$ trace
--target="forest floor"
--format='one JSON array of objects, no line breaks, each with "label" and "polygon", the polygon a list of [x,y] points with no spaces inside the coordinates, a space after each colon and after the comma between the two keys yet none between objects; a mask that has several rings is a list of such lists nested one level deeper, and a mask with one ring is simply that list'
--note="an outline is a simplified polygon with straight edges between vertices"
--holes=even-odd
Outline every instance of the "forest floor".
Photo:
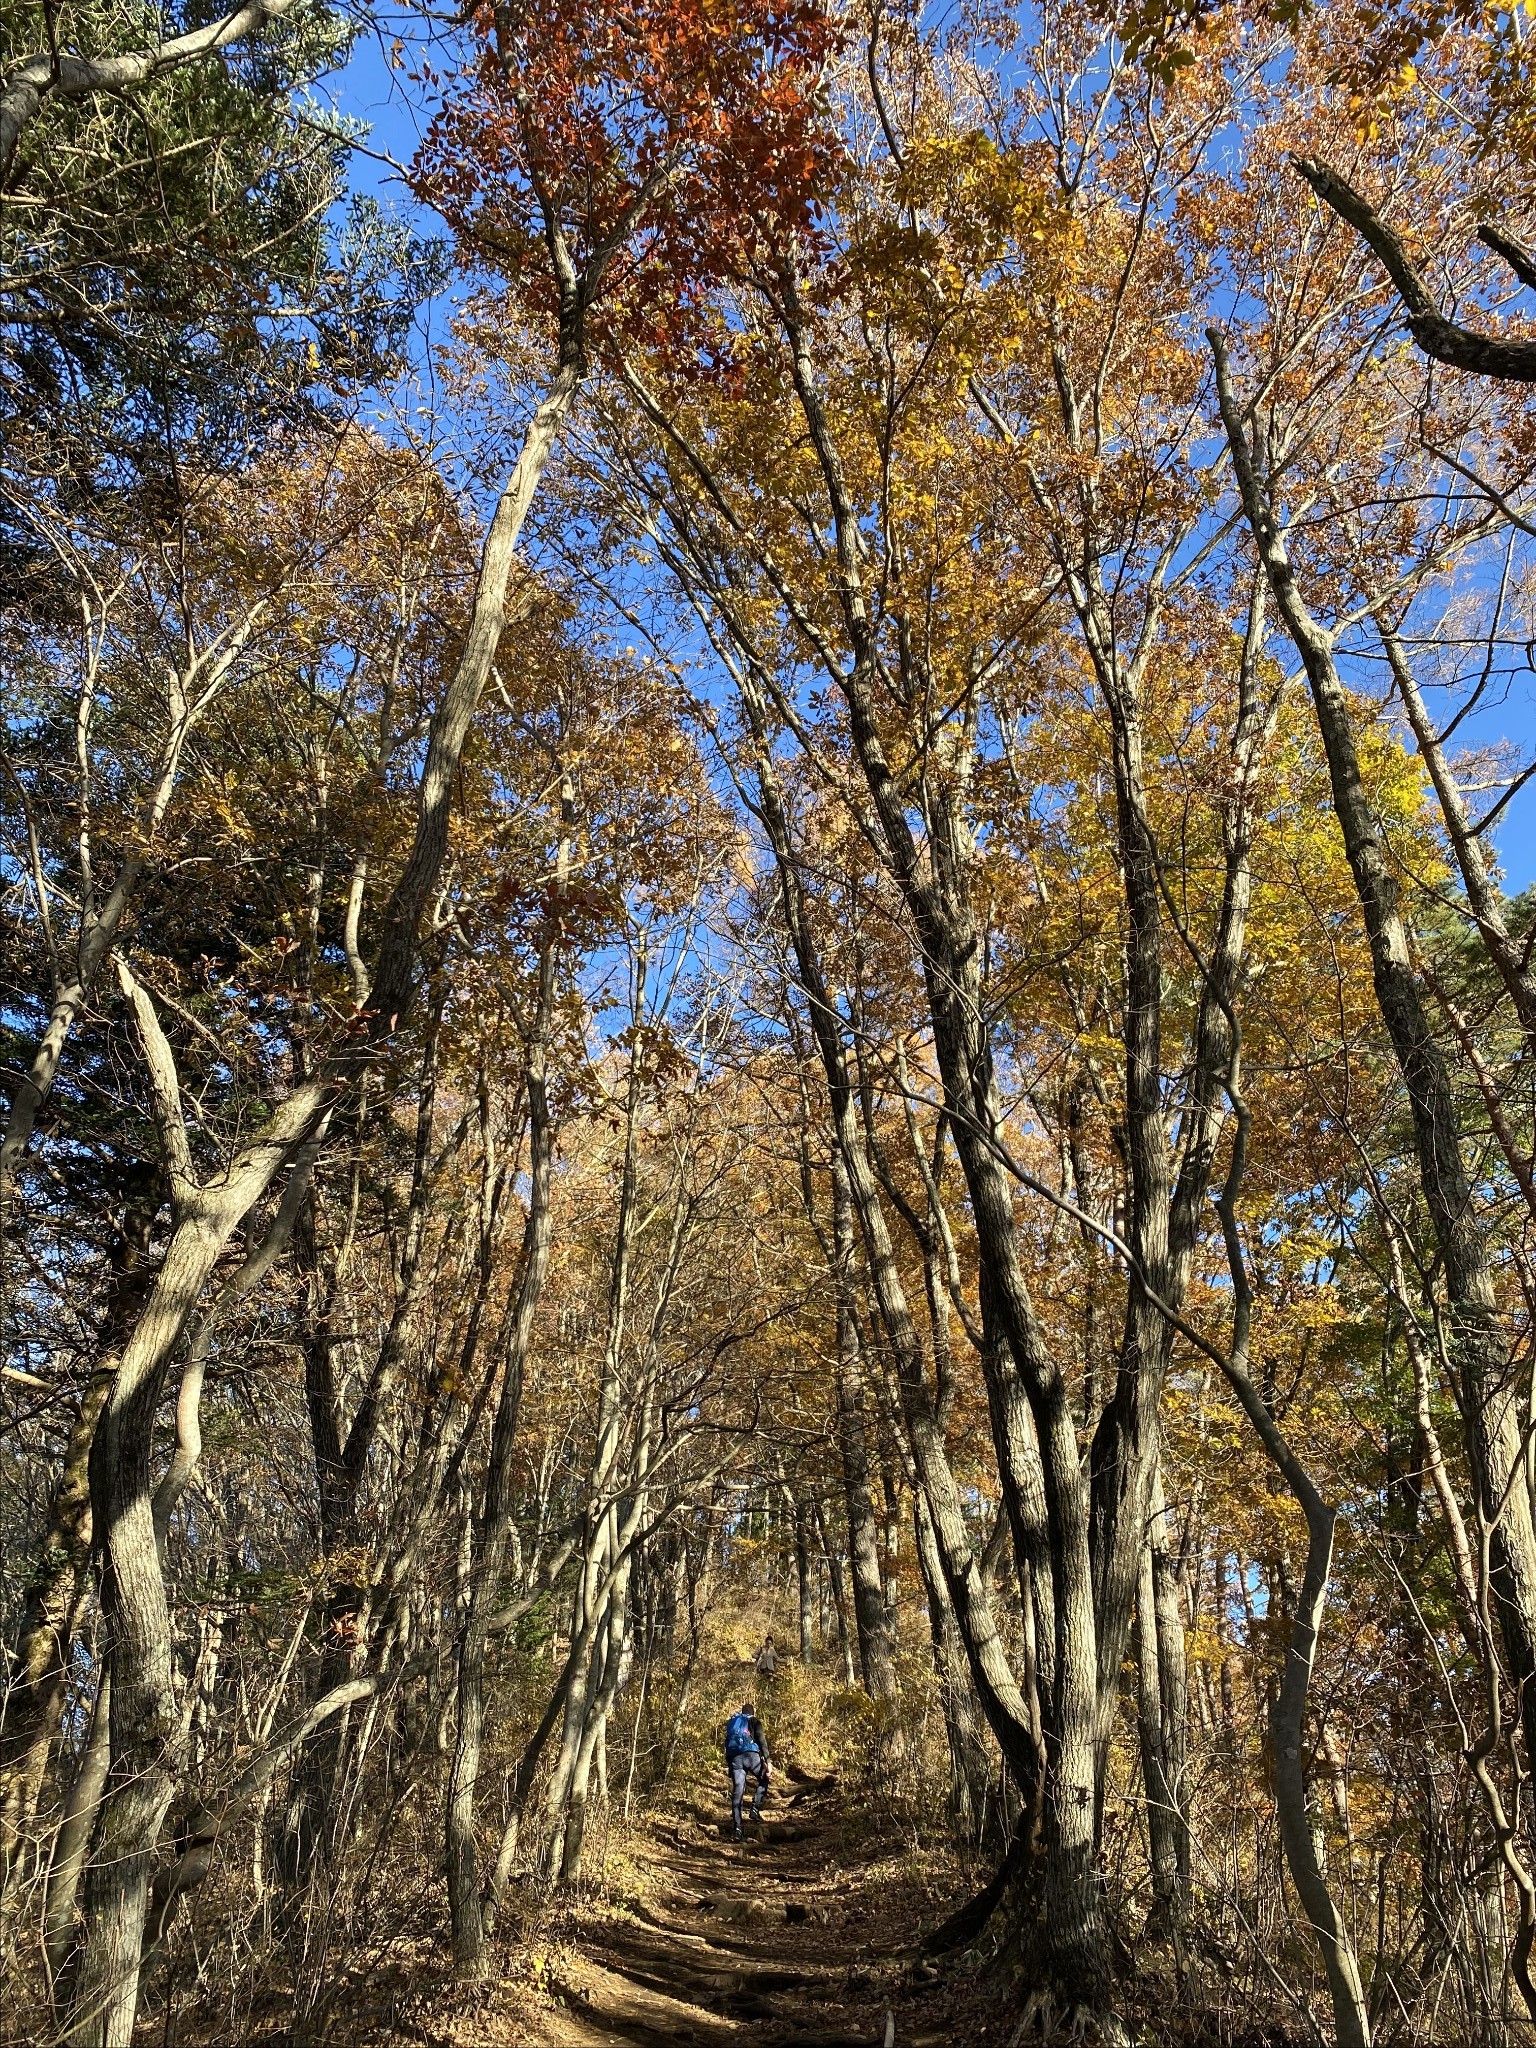
[{"label": "forest floor", "polygon": [[1006,2039],[996,2006],[972,1978],[942,1971],[922,1956],[920,1943],[950,1904],[912,1854],[849,1838],[835,1779],[775,1780],[764,1818],[740,1846],[730,1842],[724,1800],[653,1815],[628,1839],[622,1884],[551,1925],[515,1976],[483,1986],[450,2014],[438,2002],[428,2023],[404,2030],[420,2042],[504,2044],[511,2048],[875,2048],[940,2048],[940,2044]]}]

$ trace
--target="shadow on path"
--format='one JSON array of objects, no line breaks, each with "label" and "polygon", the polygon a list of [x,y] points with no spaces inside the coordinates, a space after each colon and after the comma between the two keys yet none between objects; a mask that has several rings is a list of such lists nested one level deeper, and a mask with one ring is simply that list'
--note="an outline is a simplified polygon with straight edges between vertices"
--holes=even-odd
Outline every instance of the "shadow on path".
[{"label": "shadow on path", "polygon": [[576,1961],[551,1982],[564,2008],[549,2015],[548,2048],[598,2048],[623,2042],[637,2048],[723,2048],[723,2044],[783,2044],[790,2048],[900,2048],[937,2048],[956,2039],[952,2023],[937,2010],[938,1971],[917,1956],[922,1928],[896,1908],[881,1914],[879,1896],[859,1893],[860,1870],[839,1861],[835,1842],[836,1790],[833,1780],[804,1780],[784,1787],[780,1778],[764,1818],[738,1846],[710,1812],[652,1824],[641,1852],[651,1880],[644,1901],[601,1918],[570,1943]]}]

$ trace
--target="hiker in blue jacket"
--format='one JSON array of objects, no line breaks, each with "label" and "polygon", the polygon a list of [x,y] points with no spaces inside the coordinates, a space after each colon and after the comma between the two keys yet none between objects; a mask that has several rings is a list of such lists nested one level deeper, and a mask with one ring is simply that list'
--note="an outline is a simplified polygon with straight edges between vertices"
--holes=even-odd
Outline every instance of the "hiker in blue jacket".
[{"label": "hiker in blue jacket", "polygon": [[731,1779],[732,1797],[733,1840],[740,1842],[743,1837],[743,1804],[747,1775],[755,1776],[756,1786],[749,1816],[755,1821],[759,1818],[772,1767],[765,1736],[753,1703],[747,1700],[738,1712],[730,1716],[726,1724],[724,1744],[726,1765]]}]

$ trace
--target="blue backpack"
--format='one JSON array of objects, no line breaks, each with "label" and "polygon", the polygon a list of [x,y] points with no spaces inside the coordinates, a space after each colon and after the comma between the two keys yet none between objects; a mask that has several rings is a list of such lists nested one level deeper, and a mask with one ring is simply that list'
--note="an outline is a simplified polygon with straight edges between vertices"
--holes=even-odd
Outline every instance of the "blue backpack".
[{"label": "blue backpack", "polygon": [[743,1713],[736,1713],[728,1720],[725,1733],[725,1751],[727,1759],[756,1750],[758,1746],[752,1734],[750,1717]]}]

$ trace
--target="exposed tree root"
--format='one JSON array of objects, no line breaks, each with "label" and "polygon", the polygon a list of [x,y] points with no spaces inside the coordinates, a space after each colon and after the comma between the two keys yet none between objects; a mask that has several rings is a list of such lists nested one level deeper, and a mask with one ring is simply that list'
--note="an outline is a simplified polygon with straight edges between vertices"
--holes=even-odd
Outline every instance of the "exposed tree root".
[{"label": "exposed tree root", "polygon": [[1030,1862],[1033,1838],[1028,1816],[1020,1819],[1003,1861],[989,1883],[926,1936],[923,1942],[924,1952],[931,1954],[948,1953],[974,1942],[984,1930],[1011,1887],[1021,1880]]},{"label": "exposed tree root", "polygon": [[1059,2004],[1053,1993],[1038,1989],[1029,1995],[1018,2025],[1009,2039],[1008,2048],[1022,2048],[1028,2042],[1038,2042],[1045,2048],[1134,2048],[1134,2036],[1116,2014],[1093,2010],[1078,2003]]}]

